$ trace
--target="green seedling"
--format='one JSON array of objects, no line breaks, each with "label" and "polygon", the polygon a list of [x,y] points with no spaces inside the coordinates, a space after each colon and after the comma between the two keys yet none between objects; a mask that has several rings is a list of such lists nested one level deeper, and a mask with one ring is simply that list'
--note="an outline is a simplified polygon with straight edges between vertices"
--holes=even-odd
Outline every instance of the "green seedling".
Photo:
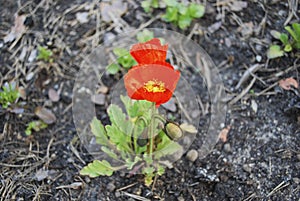
[{"label": "green seedling", "polygon": [[109,65],[107,69],[108,73],[112,74],[116,74],[121,68],[122,67],[128,70],[128,69],[137,64],[137,63],[133,57],[131,56],[129,51],[124,48],[115,48],[114,50],[113,48],[113,53],[118,57],[117,59],[117,63],[113,63]]},{"label": "green seedling", "polygon": [[25,131],[25,133],[27,136],[31,135],[33,131],[37,132],[48,127],[48,125],[44,122],[41,120],[36,120],[38,121],[33,121],[29,122]]},{"label": "green seedling", "polygon": [[153,32],[146,29],[142,30],[144,31],[138,33],[137,36],[137,40],[142,43],[146,42],[154,38],[154,34]]},{"label": "green seedling", "polygon": [[[175,24],[181,29],[185,29],[190,26],[192,21],[195,19],[200,18],[204,15],[205,11],[205,7],[201,4],[191,3],[188,4],[180,3],[176,0],[163,0],[164,6],[159,7],[161,8],[165,8],[166,12],[162,17],[166,22],[170,22]],[[145,12],[149,12],[153,10],[153,8],[157,8],[161,5],[151,0],[147,0],[142,2],[142,7],[144,8]]]},{"label": "green seedling", "polygon": [[154,7],[155,8],[159,8],[159,1],[157,0],[145,0],[141,2],[141,5],[146,13],[148,13],[152,11]]},{"label": "green seedling", "polygon": [[15,103],[20,96],[20,94],[17,88],[15,83],[10,83],[12,84],[7,83],[6,82],[2,88],[2,91],[0,91],[0,106],[1,104],[2,108],[7,109],[10,105]]},{"label": "green seedling", "polygon": [[[267,57],[270,59],[281,57],[286,53],[288,53],[294,50],[299,50],[300,48],[300,24],[298,23],[293,23],[292,26],[286,26],[285,29],[289,34],[289,35],[285,33],[281,33],[277,31],[272,31],[271,33],[274,38],[279,40],[282,44],[283,45],[278,45],[274,44],[270,46],[267,53]],[[290,34],[290,38],[289,36]]]},{"label": "green seedling", "polygon": [[[110,125],[104,125],[95,117],[90,124],[91,130],[96,139],[96,143],[101,144],[101,149],[107,156],[112,161],[118,162],[118,165],[114,165],[106,160],[95,160],[83,168],[80,172],[81,175],[87,175],[91,177],[106,176],[111,176],[116,170],[126,169],[134,173],[138,171],[145,175],[145,183],[148,187],[153,181],[153,177],[157,175],[161,175],[166,171],[161,160],[165,157],[174,154],[183,148],[175,141],[182,135],[179,128],[170,128],[177,125],[168,125],[166,129],[162,128],[166,122],[159,114],[154,104],[145,100],[133,101],[129,97],[121,96],[121,99],[125,107],[126,112],[125,114],[119,106],[112,104],[108,109],[108,113],[111,123]],[[145,136],[153,136],[152,138],[142,137]]]},{"label": "green seedling", "polygon": [[53,57],[53,52],[45,47],[39,46],[38,47],[38,54],[37,59],[39,60],[43,60],[43,61],[52,63],[53,61],[52,55]]}]

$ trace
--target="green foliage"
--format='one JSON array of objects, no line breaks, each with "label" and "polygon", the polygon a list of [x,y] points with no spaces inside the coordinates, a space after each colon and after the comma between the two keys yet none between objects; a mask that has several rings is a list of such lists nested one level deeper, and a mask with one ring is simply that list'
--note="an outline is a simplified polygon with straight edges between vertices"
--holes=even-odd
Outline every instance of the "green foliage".
[{"label": "green foliage", "polygon": [[148,12],[152,11],[153,8],[157,8],[159,7],[159,3],[158,0],[145,0],[141,2],[141,6],[142,6],[145,12],[150,13]]},{"label": "green foliage", "polygon": [[154,33],[146,29],[142,30],[144,31],[138,33],[137,36],[137,40],[142,43],[146,42],[154,38]]},{"label": "green foliage", "polygon": [[33,131],[36,131],[37,132],[48,127],[48,125],[44,122],[41,120],[36,120],[38,121],[33,121],[29,122],[25,131],[25,133],[27,136],[31,135]]},{"label": "green foliage", "polygon": [[117,168],[112,167],[106,160],[98,161],[100,160],[95,160],[91,163],[90,163],[81,170],[80,173],[82,175],[87,175],[93,178],[95,177],[102,176],[111,176],[116,169],[117,171]]},{"label": "green foliage", "polygon": [[52,55],[53,55],[52,51],[46,48],[47,47],[38,46],[38,54],[37,59],[42,60],[46,62],[48,62],[52,63],[53,61]]},{"label": "green foliage", "polygon": [[[285,52],[287,53],[292,51],[295,50],[300,50],[300,24],[298,23],[293,23],[292,26],[286,26],[285,29],[289,34],[281,33],[277,31],[272,31],[271,33],[273,37],[279,40],[282,44],[282,46],[276,45],[271,45],[268,50],[267,53],[267,57],[270,59],[281,57],[283,56]],[[290,34],[290,38],[289,36]]]},{"label": "green foliage", "polygon": [[[88,175],[91,177],[104,176],[102,175],[111,176],[115,170],[127,168],[125,169],[133,170],[142,164],[141,169],[142,172],[145,176],[145,184],[149,186],[152,182],[155,175],[162,175],[165,171],[164,167],[159,165],[159,161],[164,157],[173,154],[182,148],[178,143],[171,140],[158,126],[159,121],[155,121],[154,129],[158,133],[153,140],[154,144],[152,152],[149,149],[150,139],[147,139],[149,127],[153,118],[152,109],[154,104],[145,100],[133,101],[129,97],[121,96],[121,100],[124,104],[126,113],[118,106],[113,104],[107,110],[111,124],[105,126],[95,117],[91,122],[91,130],[96,138],[96,142],[101,145],[101,150],[114,160],[123,164],[118,167],[114,167],[108,162],[104,160],[100,161],[96,160],[92,163],[82,169],[80,173],[83,175]],[[138,138],[146,134],[146,144],[138,144]]]},{"label": "green foliage", "polygon": [[170,22],[176,24],[179,28],[184,29],[185,29],[190,26],[193,19],[200,18],[204,15],[205,11],[205,7],[201,4],[191,3],[188,4],[180,3],[176,0],[163,0],[164,5],[160,4],[155,1],[151,0],[144,0],[146,1],[142,1],[142,6],[147,13],[152,11],[153,9],[158,7],[162,8],[166,8],[166,12],[162,17],[166,22]]},{"label": "green foliage", "polygon": [[0,91],[0,103],[2,107],[2,108],[6,109],[7,108],[12,104],[16,102],[16,101],[20,96],[20,94],[17,88],[15,83],[9,84],[7,83],[6,82],[2,88],[2,91]]},{"label": "green foliage", "polygon": [[114,74],[118,73],[121,68],[122,67],[126,69],[128,69],[137,64],[137,63],[133,57],[131,55],[129,51],[123,48],[115,48],[114,47],[113,52],[117,57],[117,63],[114,63],[108,66],[107,69],[108,73],[113,74]]}]

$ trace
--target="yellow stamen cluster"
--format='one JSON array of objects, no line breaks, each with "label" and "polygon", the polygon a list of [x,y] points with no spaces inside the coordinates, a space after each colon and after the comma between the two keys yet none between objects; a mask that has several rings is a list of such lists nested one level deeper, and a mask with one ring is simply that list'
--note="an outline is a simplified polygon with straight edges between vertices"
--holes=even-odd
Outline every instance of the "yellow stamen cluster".
[{"label": "yellow stamen cluster", "polygon": [[144,89],[148,91],[149,92],[154,92],[154,93],[158,92],[162,92],[166,91],[165,86],[165,84],[163,82],[155,80],[151,80],[145,83],[144,84]]}]

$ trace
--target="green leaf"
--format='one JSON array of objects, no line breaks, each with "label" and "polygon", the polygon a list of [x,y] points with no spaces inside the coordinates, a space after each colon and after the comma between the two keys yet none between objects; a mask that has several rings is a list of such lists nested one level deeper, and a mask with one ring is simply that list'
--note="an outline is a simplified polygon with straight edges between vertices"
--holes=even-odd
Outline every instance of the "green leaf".
[{"label": "green leaf", "polygon": [[111,104],[108,109],[108,113],[110,120],[112,123],[114,125],[119,128],[119,130],[128,135],[131,136],[132,131],[134,126],[133,125],[131,121],[126,119],[126,115],[124,114],[122,110],[119,106],[115,105]]},{"label": "green leaf", "polygon": [[149,187],[153,182],[153,180],[154,174],[146,174],[144,179],[145,185]]},{"label": "green leaf", "polygon": [[116,56],[118,56],[117,60],[120,65],[121,65],[125,68],[129,68],[137,64],[137,63],[127,50],[123,48],[114,48],[113,51]]},{"label": "green leaf", "polygon": [[43,60],[47,62],[51,62],[54,60],[50,57],[53,55],[52,51],[47,49],[46,47],[38,46],[38,52],[37,59]]},{"label": "green leaf", "polygon": [[96,138],[96,142],[101,145],[108,145],[109,143],[107,136],[107,134],[104,128],[104,127],[100,121],[95,117],[94,117],[90,125],[91,126],[91,130],[94,135]]},{"label": "green leaf", "polygon": [[158,164],[157,170],[157,174],[160,176],[164,174],[165,172],[165,168],[163,166],[159,165]]},{"label": "green leaf", "polygon": [[116,160],[118,160],[118,158],[117,154],[113,152],[114,151],[104,146],[103,147],[102,145],[101,150],[105,153],[110,157]]},{"label": "green leaf", "polygon": [[164,3],[169,7],[176,7],[178,4],[177,0],[164,0]]},{"label": "green leaf", "polygon": [[90,163],[81,170],[80,173],[82,175],[87,175],[93,178],[99,176],[111,176],[115,170],[106,160],[98,161],[100,160],[95,160],[91,163]]},{"label": "green leaf", "polygon": [[3,108],[5,109],[9,107],[9,105],[10,105],[16,102],[16,101],[20,96],[20,94],[17,88],[15,83],[8,83],[6,82],[2,88],[2,91],[0,91],[0,103],[2,107]]},{"label": "green leaf", "polygon": [[105,128],[107,132],[108,137],[109,135],[109,140],[116,146],[117,150],[118,150],[122,152],[130,153],[132,150],[130,146],[131,142],[131,138],[130,140],[131,135],[127,135],[123,132],[115,125],[106,125]]},{"label": "green leaf", "polygon": [[177,11],[182,15],[186,15],[188,11],[188,7],[182,3],[179,3],[177,7],[178,7],[179,10]]},{"label": "green leaf", "polygon": [[185,29],[190,26],[192,19],[188,16],[184,15],[180,15],[179,17],[178,24],[179,28],[184,29]]},{"label": "green leaf", "polygon": [[298,42],[300,42],[300,24],[298,23],[293,23],[292,26],[295,32],[295,34],[297,38],[298,39],[294,39]]},{"label": "green leaf", "polygon": [[279,45],[271,45],[268,50],[267,53],[267,57],[270,59],[281,57],[284,55],[284,52]]},{"label": "green leaf", "polygon": [[48,127],[48,126],[49,125],[44,122],[40,120],[36,120],[38,121],[32,121],[28,123],[30,124],[28,124],[26,129],[25,132],[26,135],[31,135],[33,130],[37,132]]},{"label": "green leaf", "polygon": [[282,33],[282,35],[281,33],[279,38],[281,42],[285,45],[287,45],[289,43],[288,39],[289,39],[287,34]]},{"label": "green leaf", "polygon": [[292,47],[291,44],[286,44],[284,48],[284,51],[287,52],[291,52],[292,51]]},{"label": "green leaf", "polygon": [[109,74],[113,74],[113,75],[119,72],[120,68],[121,67],[117,64],[114,63],[110,64],[107,68],[107,70]]},{"label": "green leaf", "polygon": [[199,4],[191,3],[188,8],[188,12],[191,17],[196,18],[200,18],[204,15],[205,11],[205,7],[203,5]]},{"label": "green leaf", "polygon": [[113,51],[114,54],[119,57],[123,56],[127,54],[128,54],[128,50],[124,48],[114,48]]},{"label": "green leaf", "polygon": [[154,158],[156,159],[160,159],[161,157],[173,154],[179,150],[181,149],[181,147],[178,143],[171,140],[169,138],[162,130],[159,134],[160,139],[161,137],[161,142],[158,144],[156,149],[154,153]]},{"label": "green leaf", "polygon": [[279,32],[275,30],[271,30],[270,33],[275,39],[280,39],[280,37],[282,33]]},{"label": "green leaf", "polygon": [[141,2],[141,5],[145,12],[148,13],[150,12],[151,8],[151,0],[145,0]]},{"label": "green leaf", "polygon": [[178,18],[178,8],[176,7],[168,7],[166,10],[166,14],[161,17],[167,22],[176,22]]},{"label": "green leaf", "polygon": [[137,36],[137,40],[142,43],[146,42],[154,38],[154,33],[146,29],[142,30],[144,31],[138,33]]},{"label": "green leaf", "polygon": [[299,50],[300,48],[300,42],[297,42],[293,44],[293,46],[294,48]]},{"label": "green leaf", "polygon": [[293,29],[289,26],[287,26],[284,28],[288,31],[295,41],[299,41],[299,40],[296,33],[295,34],[294,30],[291,30]]},{"label": "green leaf", "polygon": [[136,156],[134,160],[135,161],[132,161],[128,158],[126,161],[126,165],[128,169],[132,169],[134,166],[135,164],[136,166],[136,162],[137,164],[140,160],[141,162],[141,158],[140,158]]},{"label": "green leaf", "polygon": [[158,8],[159,7],[159,3],[158,0],[152,0],[152,7],[154,8]]}]

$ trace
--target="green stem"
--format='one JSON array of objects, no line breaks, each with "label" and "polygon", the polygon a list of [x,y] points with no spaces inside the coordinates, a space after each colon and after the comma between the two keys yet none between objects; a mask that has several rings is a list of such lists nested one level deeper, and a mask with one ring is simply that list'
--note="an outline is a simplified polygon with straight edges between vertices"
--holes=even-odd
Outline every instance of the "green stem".
[{"label": "green stem", "polygon": [[137,153],[137,149],[138,147],[137,142],[138,136],[139,138],[137,130],[139,125],[138,123],[141,121],[145,124],[143,125],[147,125],[147,120],[142,116],[140,116],[136,121],[133,136],[134,147],[135,153]]},{"label": "green stem", "polygon": [[150,126],[148,130],[148,136],[150,140],[149,150],[149,154],[151,157],[153,150],[154,139],[155,125],[155,119],[156,107],[155,103],[152,103],[151,110],[151,115]]}]

